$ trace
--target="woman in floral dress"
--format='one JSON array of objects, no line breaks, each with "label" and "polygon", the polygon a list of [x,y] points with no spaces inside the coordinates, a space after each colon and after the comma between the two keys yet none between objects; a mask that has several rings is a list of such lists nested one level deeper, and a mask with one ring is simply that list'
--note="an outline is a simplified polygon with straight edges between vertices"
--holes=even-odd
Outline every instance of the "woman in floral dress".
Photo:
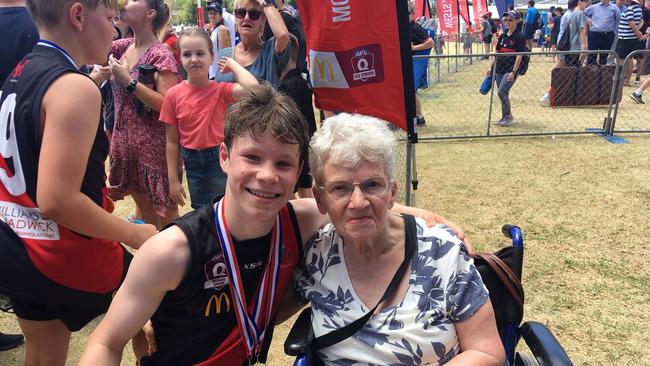
[{"label": "woman in floral dress", "polygon": [[[112,73],[111,83],[115,101],[115,123],[110,149],[110,173],[109,178],[111,199],[120,199],[130,194],[141,211],[144,221],[160,227],[178,216],[178,207],[170,198],[165,152],[165,127],[159,120],[159,112],[165,92],[180,81],[178,69],[172,52],[159,41],[156,36],[169,19],[169,9],[163,0],[128,0],[121,14],[121,19],[133,29],[134,38],[118,40],[113,43],[109,60]],[[155,69],[153,89],[137,82],[139,74],[139,65],[151,64]],[[139,101],[151,110],[146,116],[139,115],[136,108]]]}]

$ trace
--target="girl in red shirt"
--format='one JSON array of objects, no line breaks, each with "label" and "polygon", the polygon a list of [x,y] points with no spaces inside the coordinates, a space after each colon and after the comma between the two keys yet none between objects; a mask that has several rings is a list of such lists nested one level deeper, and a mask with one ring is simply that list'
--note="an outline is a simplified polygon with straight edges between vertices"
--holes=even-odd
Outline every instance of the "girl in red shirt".
[{"label": "girl in red shirt", "polygon": [[160,120],[166,124],[166,154],[171,197],[174,202],[184,206],[186,195],[176,172],[180,156],[182,156],[187,176],[192,208],[196,209],[211,202],[214,197],[224,193],[226,180],[226,176],[221,169],[219,162],[219,146],[223,142],[224,122],[225,113],[228,105],[238,100],[244,88],[258,84],[257,79],[233,59],[225,58],[219,61],[219,68],[222,73],[233,72],[238,83],[217,82],[209,80],[209,69],[214,57],[212,40],[204,29],[192,28],[183,32],[178,39],[182,65],[188,76],[186,80],[169,89],[162,104]]}]

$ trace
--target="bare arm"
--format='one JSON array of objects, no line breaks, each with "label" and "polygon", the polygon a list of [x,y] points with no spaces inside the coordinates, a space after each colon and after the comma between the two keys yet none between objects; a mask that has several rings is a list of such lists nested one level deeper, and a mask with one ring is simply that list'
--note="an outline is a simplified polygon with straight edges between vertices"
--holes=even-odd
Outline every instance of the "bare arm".
[{"label": "bare arm", "polygon": [[122,242],[136,249],[147,239],[158,231],[154,226],[132,224],[110,214],[84,194],[80,190],[99,122],[100,108],[100,94],[98,88],[84,76],[76,74],[66,74],[58,79],[50,86],[43,99],[41,111],[43,129],[41,151],[39,157],[37,195],[38,205],[43,215],[72,230],[87,236]]},{"label": "bare arm", "polygon": [[429,49],[433,48],[434,44],[433,39],[432,41],[431,37],[428,37],[426,41],[421,44],[412,46],[412,51],[416,51]]},{"label": "bare arm", "polygon": [[233,72],[234,75],[237,82],[234,87],[232,92],[232,96],[233,100],[238,101],[242,92],[246,88],[259,84],[257,78],[233,59],[228,57],[223,57],[219,62],[219,71],[222,73]]},{"label": "bare arm", "polygon": [[158,234],[145,243],[132,261],[126,279],[116,294],[106,315],[90,338],[80,361],[79,366],[90,366],[119,365],[123,349],[126,344],[145,324],[158,307],[166,292],[176,288],[185,274],[190,262],[190,253],[185,236],[179,228],[174,226]]},{"label": "bare arm", "polygon": [[491,302],[488,298],[485,303],[469,319],[454,324],[458,337],[460,345],[460,353],[451,360],[447,365],[452,366],[466,365],[479,366],[503,366],[505,359],[505,355],[503,347],[497,331],[495,318]]},{"label": "bare arm", "polygon": [[273,6],[267,6],[263,0],[259,0],[259,4],[263,7],[263,11],[275,39],[275,52],[278,54],[282,54],[287,46],[289,42],[289,33],[284,22],[281,15],[277,9]]},{"label": "bare arm", "polygon": [[[137,84],[133,94],[142,102],[149,107],[158,112],[160,111],[164,96],[168,89],[177,84],[176,74],[170,71],[159,71],[154,74],[154,78],[155,90],[139,83]],[[112,72],[118,82],[124,86],[127,86],[132,80],[129,71],[130,67],[127,63],[118,61],[111,54],[109,57],[109,63]]]},{"label": "bare arm", "polygon": [[[221,48],[225,47],[229,47],[231,44],[231,35],[227,27],[221,25],[218,29],[218,37],[219,45],[224,45],[219,47],[221,47]],[[220,55],[216,55],[217,57]]]},{"label": "bare arm", "polygon": [[178,175],[180,142],[179,144],[179,134],[177,125],[165,124],[166,144],[166,157],[168,178],[170,187],[170,193],[172,201],[182,206],[185,205],[184,199],[186,196]]}]

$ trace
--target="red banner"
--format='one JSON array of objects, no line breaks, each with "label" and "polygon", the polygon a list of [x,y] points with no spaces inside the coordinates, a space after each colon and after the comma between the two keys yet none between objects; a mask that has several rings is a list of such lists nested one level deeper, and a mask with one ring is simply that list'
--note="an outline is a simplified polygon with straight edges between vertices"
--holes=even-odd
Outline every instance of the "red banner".
[{"label": "red banner", "polygon": [[480,25],[482,16],[488,12],[487,1],[485,0],[473,0],[474,22],[474,29],[478,29],[479,25]]},{"label": "red banner", "polygon": [[[468,5],[467,0],[458,0],[459,10],[459,14],[460,16],[463,20],[466,25],[469,25],[470,22],[469,9]],[[472,25],[474,29],[475,24],[472,24]]]},{"label": "red banner", "polygon": [[428,0],[415,0],[415,10],[414,14],[416,19],[422,17],[431,18],[431,12]]},{"label": "red banner", "polygon": [[202,7],[198,7],[196,8],[196,12],[197,20],[198,24],[197,24],[199,28],[203,28],[205,25],[205,15],[204,8]]},{"label": "red banner", "polygon": [[[400,36],[396,8],[396,0],[355,1],[347,0],[298,0],[297,4],[300,12],[306,35],[310,67],[310,74],[316,98],[315,104],[320,109],[370,115],[386,120],[406,130],[406,120],[405,93],[400,45]],[[402,9],[406,12],[405,3]],[[412,57],[410,53],[404,57]]]},{"label": "red banner", "polygon": [[456,34],[458,31],[458,7],[457,0],[437,0],[437,9],[440,26],[440,30],[442,35],[447,35]]}]

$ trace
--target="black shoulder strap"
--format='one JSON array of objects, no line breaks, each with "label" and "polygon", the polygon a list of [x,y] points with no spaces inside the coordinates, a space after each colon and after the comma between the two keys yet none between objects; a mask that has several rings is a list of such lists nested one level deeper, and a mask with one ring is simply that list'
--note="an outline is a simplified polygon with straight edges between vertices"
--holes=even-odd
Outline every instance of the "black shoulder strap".
[{"label": "black shoulder strap", "polygon": [[405,223],[405,254],[403,262],[401,263],[383,295],[375,307],[368,312],[364,316],[345,326],[323,335],[314,339],[312,344],[315,350],[326,348],[342,341],[348,338],[357,332],[370,318],[374,313],[379,305],[393,294],[397,288],[404,274],[417,247],[417,243],[416,226],[414,217],[409,215],[403,215]]}]

